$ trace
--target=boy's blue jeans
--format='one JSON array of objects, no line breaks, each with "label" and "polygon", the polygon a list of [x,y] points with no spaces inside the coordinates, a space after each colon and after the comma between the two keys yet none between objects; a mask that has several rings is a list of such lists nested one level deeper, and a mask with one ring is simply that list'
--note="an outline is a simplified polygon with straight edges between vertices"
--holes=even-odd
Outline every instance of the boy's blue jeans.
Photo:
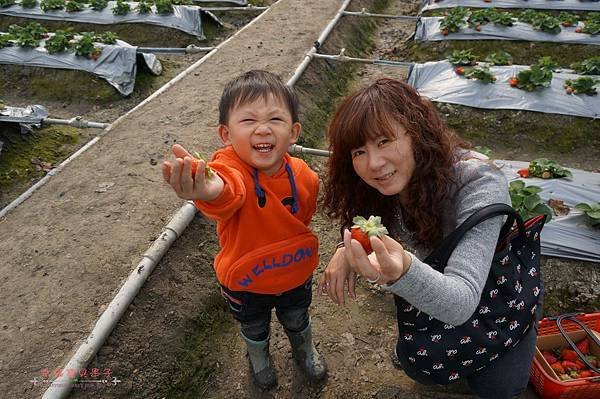
[{"label": "boy's blue jeans", "polygon": [[291,332],[301,332],[309,326],[309,318],[308,309],[312,300],[312,276],[303,284],[293,289],[280,294],[259,294],[248,292],[232,291],[222,286],[222,294],[225,299],[234,318],[240,322],[243,335],[247,338],[256,341],[264,341],[269,337],[272,308],[275,308],[277,317],[285,329]]}]

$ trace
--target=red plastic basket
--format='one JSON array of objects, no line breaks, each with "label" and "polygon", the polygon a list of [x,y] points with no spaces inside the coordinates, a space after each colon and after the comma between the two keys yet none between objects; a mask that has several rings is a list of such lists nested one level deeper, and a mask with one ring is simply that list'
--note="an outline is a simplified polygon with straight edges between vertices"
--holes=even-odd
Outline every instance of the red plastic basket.
[{"label": "red plastic basket", "polygon": [[[569,381],[564,382],[557,380],[548,374],[540,364],[537,359],[534,358],[530,376],[530,382],[542,399],[600,399],[600,378],[596,377],[592,377],[585,379]],[[591,314],[582,314],[575,317],[590,329],[600,332],[600,313],[593,313]],[[538,336],[550,335],[559,333],[556,321],[545,318],[540,321],[538,329]],[[566,332],[575,331],[582,331],[581,327],[565,318],[563,321],[563,327]]]}]

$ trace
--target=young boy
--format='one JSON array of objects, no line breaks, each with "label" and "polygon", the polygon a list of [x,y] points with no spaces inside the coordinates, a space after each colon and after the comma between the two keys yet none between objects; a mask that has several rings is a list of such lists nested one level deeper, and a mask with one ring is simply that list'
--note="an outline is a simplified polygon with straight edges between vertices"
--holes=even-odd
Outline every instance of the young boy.
[{"label": "young boy", "polygon": [[321,380],[326,374],[326,366],[313,345],[308,311],[312,296],[312,274],[318,262],[318,240],[308,227],[315,210],[319,185],[318,176],[301,160],[287,155],[288,145],[296,143],[301,131],[297,113],[298,101],[292,89],[286,86],[274,75],[265,71],[254,70],[235,78],[225,86],[219,105],[219,125],[216,131],[226,147],[217,151],[207,167],[204,161],[199,161],[193,178],[191,156],[182,146],[174,145],[172,150],[177,160],[163,163],[163,176],[180,198],[192,200],[200,211],[217,222],[217,231],[221,248],[214,261],[214,268],[224,296],[234,317],[241,323],[241,333],[247,345],[251,372],[257,385],[264,390],[277,385],[269,351],[271,311],[273,307],[290,340],[294,357],[303,372],[313,381]]}]

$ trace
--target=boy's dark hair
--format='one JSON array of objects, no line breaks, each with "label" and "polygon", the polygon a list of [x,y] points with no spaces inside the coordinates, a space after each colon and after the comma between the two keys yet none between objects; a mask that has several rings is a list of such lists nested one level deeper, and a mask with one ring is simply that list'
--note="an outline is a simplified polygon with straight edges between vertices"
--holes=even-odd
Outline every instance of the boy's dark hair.
[{"label": "boy's dark hair", "polygon": [[235,78],[226,84],[221,97],[219,105],[219,124],[227,124],[230,111],[237,105],[255,101],[262,97],[265,101],[269,95],[272,94],[281,100],[287,106],[292,118],[292,122],[299,122],[298,113],[298,99],[294,90],[290,87],[286,85],[275,75],[267,71],[261,70],[251,70]]}]

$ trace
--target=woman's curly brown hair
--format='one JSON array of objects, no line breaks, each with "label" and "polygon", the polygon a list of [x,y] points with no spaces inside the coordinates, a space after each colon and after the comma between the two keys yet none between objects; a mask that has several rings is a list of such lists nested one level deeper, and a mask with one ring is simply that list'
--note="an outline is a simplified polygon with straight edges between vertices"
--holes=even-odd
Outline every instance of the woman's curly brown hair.
[{"label": "woman's curly brown hair", "polygon": [[[410,85],[398,80],[385,78],[378,80],[373,84],[344,99],[337,109],[330,123],[328,132],[330,145],[329,174],[326,182],[323,203],[328,216],[341,221],[343,228],[352,225],[352,218],[357,215],[379,215],[388,229],[397,233],[396,212],[401,208],[404,221],[419,243],[428,247],[434,247],[442,238],[441,226],[445,216],[445,210],[440,206],[448,194],[450,186],[456,181],[453,166],[457,159],[455,154],[459,148],[470,148],[470,144],[459,137],[445,125],[432,103],[418,94]],[[364,182],[354,171],[351,154],[351,150],[362,146],[369,140],[383,135],[391,139],[397,138],[394,127],[398,122],[405,128],[412,141],[415,169],[407,188],[407,201],[401,204],[398,195],[386,196]]]}]

